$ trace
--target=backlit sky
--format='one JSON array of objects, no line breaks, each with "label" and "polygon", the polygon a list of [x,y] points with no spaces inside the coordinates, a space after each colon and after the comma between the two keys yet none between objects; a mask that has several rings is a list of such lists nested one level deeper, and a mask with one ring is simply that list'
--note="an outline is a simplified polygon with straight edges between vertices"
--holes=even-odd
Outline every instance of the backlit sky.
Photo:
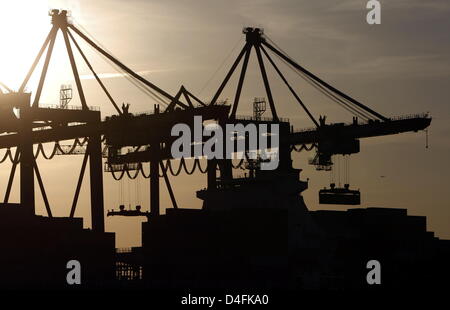
[{"label": "backlit sky", "polygon": [[[169,93],[175,94],[181,84],[206,101],[211,98],[243,44],[242,27],[257,26],[264,28],[266,34],[294,59],[333,85],[386,116],[391,116],[429,111],[434,118],[429,133],[429,148],[425,149],[425,136],[423,132],[367,139],[361,142],[361,153],[351,156],[351,186],[361,190],[363,206],[376,206],[408,209],[409,214],[428,216],[428,229],[443,238],[450,238],[450,198],[447,194],[450,175],[450,104],[450,39],[448,33],[450,26],[450,2],[443,0],[382,0],[382,25],[370,26],[366,23],[366,0],[252,0],[229,1],[197,0],[173,1],[168,0],[92,1],[1,0],[0,21],[2,36],[0,55],[0,80],[13,89],[18,88],[50,28],[48,8],[70,8],[73,19],[123,62]],[[51,163],[42,159],[38,162],[55,216],[68,216],[82,157],[73,156],[54,159]],[[104,76],[104,81],[117,102],[131,102],[131,112],[151,110],[154,103],[123,78],[85,45],[81,43],[97,72]],[[41,100],[44,104],[58,104],[60,83],[74,84],[62,42],[59,36]],[[344,113],[313,90],[284,66],[279,66],[315,115],[326,114],[329,121],[351,121],[351,115]],[[274,71],[268,70],[279,115],[289,117],[296,128],[307,127],[312,125],[276,76]],[[305,202],[311,210],[331,208],[318,205],[318,190],[329,184],[329,173],[316,171],[306,163],[312,152],[294,156],[294,166],[303,168],[302,176],[309,179],[310,188],[304,192]],[[140,245],[140,218],[106,218],[106,230],[116,232],[117,247]],[[197,208],[202,204],[195,196],[195,190],[205,187],[205,175],[184,176],[172,181],[180,207]],[[250,115],[252,98],[265,95],[255,62],[251,60],[238,114]],[[113,109],[79,58],[79,68],[89,106],[100,106],[103,116],[113,113]],[[105,209],[118,208],[120,185],[105,173]],[[76,216],[84,216],[86,228],[90,226],[87,176]],[[148,210],[148,182],[142,178],[139,182],[141,205]],[[136,182],[124,181],[123,188],[133,194],[124,201],[134,206]],[[0,188],[5,189],[10,165],[5,163],[0,166]],[[234,97],[236,77],[222,95],[223,99]],[[162,206],[171,206],[162,181]],[[43,204],[37,187],[37,213],[44,214]],[[37,73],[27,88],[34,92]],[[17,187],[11,197],[18,199]],[[80,104],[76,97],[70,104]]]}]

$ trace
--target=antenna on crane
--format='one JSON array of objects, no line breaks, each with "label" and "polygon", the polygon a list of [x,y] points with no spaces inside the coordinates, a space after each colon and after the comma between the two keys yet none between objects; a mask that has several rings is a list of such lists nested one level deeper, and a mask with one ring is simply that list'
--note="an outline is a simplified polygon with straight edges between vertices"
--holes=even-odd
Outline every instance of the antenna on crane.
[{"label": "antenna on crane", "polygon": [[[249,170],[250,174],[250,178],[254,178],[255,176],[255,171],[260,169],[260,165],[262,161],[261,157],[258,151],[257,150],[256,158],[252,158],[247,151],[246,154],[247,163],[245,167]],[[266,110],[266,103],[265,98],[260,97],[256,97],[254,98],[253,107],[253,116],[256,121],[261,121],[261,117],[264,113]],[[248,138],[246,135],[246,139]]]},{"label": "antenna on crane", "polygon": [[73,93],[72,86],[68,84],[62,84],[60,88],[60,108],[63,109],[67,109],[69,103],[73,97]]},{"label": "antenna on crane", "polygon": [[261,119],[262,113],[263,115],[266,110],[266,103],[265,98],[259,98],[255,97],[254,99],[253,106],[253,111],[254,119],[258,121],[262,120]]}]

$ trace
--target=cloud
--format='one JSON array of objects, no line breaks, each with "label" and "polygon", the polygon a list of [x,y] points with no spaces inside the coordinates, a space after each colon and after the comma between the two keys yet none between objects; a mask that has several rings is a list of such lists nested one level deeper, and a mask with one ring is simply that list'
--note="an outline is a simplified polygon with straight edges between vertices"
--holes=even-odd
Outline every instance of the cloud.
[{"label": "cloud", "polygon": [[[125,73],[98,73],[97,76],[102,79],[117,78],[119,78],[129,76],[129,74]],[[146,75],[154,73],[158,73],[174,71],[175,70],[169,69],[158,69],[154,70],[147,70],[135,72],[139,75]],[[84,80],[88,80],[95,79],[94,75],[92,74],[86,74],[84,75],[80,75],[80,79]]]}]

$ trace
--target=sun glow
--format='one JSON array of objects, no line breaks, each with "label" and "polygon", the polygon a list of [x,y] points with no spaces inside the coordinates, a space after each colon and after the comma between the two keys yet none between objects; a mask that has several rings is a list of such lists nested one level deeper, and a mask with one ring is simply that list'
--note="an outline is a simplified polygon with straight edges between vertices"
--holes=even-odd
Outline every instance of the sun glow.
[{"label": "sun glow", "polygon": [[[51,28],[51,19],[48,15],[49,10],[54,3],[44,0],[17,0],[13,1],[2,1],[0,13],[0,26],[2,30],[2,39],[0,47],[0,81],[16,92],[19,88],[27,73],[35,59]],[[53,101],[58,96],[59,85],[70,80],[70,67],[67,66],[68,61],[61,33],[59,33],[54,47],[46,81],[44,87],[44,91],[40,101]],[[27,91],[34,92],[38,82],[46,53],[44,53],[26,88]],[[51,96],[48,96],[47,89],[50,89]]]},{"label": "sun glow", "polygon": [[0,29],[2,29],[2,42],[0,52],[0,81],[8,85],[11,89],[16,90],[20,87],[21,82],[24,78],[28,69],[31,65],[45,37],[46,33],[50,28],[48,16],[46,16],[47,6],[47,2],[37,1],[20,1],[2,1],[0,13]]}]

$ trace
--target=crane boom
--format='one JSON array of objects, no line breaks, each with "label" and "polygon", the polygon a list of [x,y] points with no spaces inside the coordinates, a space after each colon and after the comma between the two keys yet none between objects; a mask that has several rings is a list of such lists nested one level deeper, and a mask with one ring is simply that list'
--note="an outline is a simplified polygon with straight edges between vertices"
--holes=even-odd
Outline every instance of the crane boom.
[{"label": "crane boom", "polygon": [[291,133],[290,140],[291,144],[295,145],[315,143],[327,140],[351,139],[355,139],[389,135],[408,132],[415,132],[426,129],[431,124],[431,118],[426,114],[422,115],[417,115],[409,117],[403,117],[386,121],[380,121],[376,120],[361,124],[355,123],[349,124],[339,123],[327,125],[322,125],[316,128]]}]

